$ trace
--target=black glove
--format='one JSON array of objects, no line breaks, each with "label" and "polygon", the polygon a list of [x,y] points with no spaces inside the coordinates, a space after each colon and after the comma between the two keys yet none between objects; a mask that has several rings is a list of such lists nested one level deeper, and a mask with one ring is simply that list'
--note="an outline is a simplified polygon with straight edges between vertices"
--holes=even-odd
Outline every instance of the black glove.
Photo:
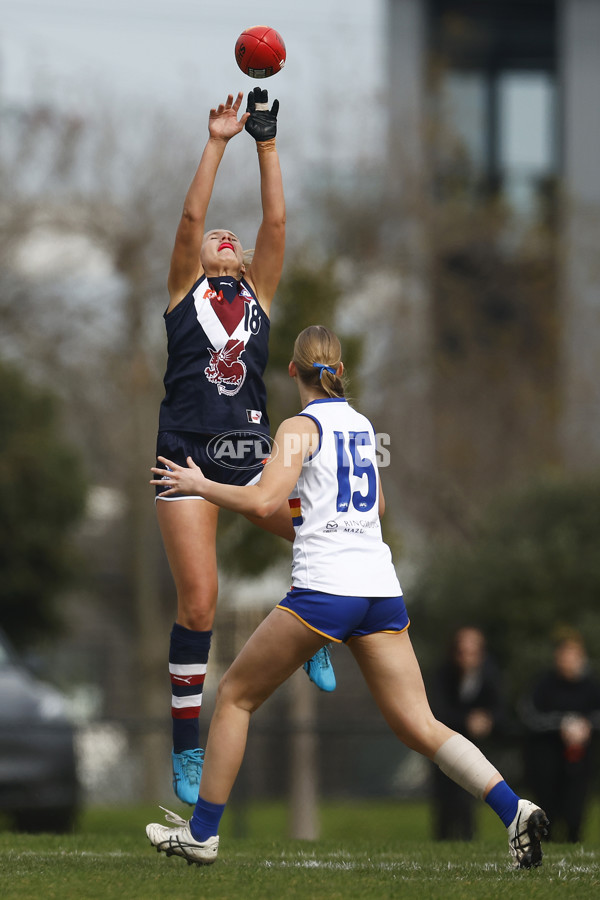
[{"label": "black glove", "polygon": [[274,99],[270,112],[268,108],[268,92],[256,86],[253,91],[248,94],[247,103],[247,110],[251,114],[245,124],[245,130],[258,142],[264,142],[275,138],[277,129],[277,115],[279,107],[279,101]]}]

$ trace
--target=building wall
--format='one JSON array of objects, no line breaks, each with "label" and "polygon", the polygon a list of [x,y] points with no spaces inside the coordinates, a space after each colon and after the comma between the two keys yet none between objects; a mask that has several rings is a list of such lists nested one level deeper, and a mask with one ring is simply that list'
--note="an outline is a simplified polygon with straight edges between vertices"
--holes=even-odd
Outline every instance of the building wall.
[{"label": "building wall", "polygon": [[[600,4],[594,0],[532,0],[478,3],[464,0],[389,0],[389,192],[393,196],[401,291],[390,319],[391,343],[402,366],[395,368],[394,381],[404,462],[399,481],[406,475],[422,501],[416,517],[445,503],[443,482],[470,502],[551,465],[582,472],[600,464],[600,356],[598,342],[600,307],[600,179],[596,173],[600,152],[600,125],[595,113],[600,82]],[[486,110],[480,122],[482,157],[457,192],[462,173],[446,143],[449,121],[442,121],[440,95],[445,75],[451,68],[460,73],[482,72]],[[536,142],[549,147],[536,171],[502,168],[508,136],[503,134],[502,105],[507,75],[513,89],[524,73],[547,87],[550,107]],[[450,179],[442,186],[439,167],[450,160]],[[402,502],[411,493],[401,484]]]},{"label": "building wall", "polygon": [[600,467],[600,293],[600,119],[598,115],[598,97],[600,86],[600,4],[594,0],[562,0],[559,30],[563,112],[562,117],[562,136],[564,163],[563,243],[562,247],[563,277],[561,282],[562,300],[562,399],[561,444],[565,466],[577,472]]}]

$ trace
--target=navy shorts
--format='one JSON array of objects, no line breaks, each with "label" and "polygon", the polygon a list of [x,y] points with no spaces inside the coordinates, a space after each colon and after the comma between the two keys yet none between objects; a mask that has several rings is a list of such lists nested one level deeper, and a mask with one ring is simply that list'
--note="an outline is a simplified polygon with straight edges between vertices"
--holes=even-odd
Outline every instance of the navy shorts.
[{"label": "navy shorts", "polygon": [[293,587],[277,607],[291,613],[312,630],[335,642],[346,642],[353,638],[381,632],[392,633],[400,633],[406,630],[410,623],[402,595],[393,597],[370,597],[335,595],[302,588]]},{"label": "navy shorts", "polygon": [[[202,470],[204,475],[211,480],[224,484],[245,485],[254,483],[260,479],[264,463],[268,457],[268,445],[255,434],[242,432],[232,432],[229,446],[234,452],[215,454],[214,449],[217,436],[186,432],[162,431],[158,433],[156,454],[167,458],[181,466],[186,466],[188,455]],[[157,499],[172,501],[190,498],[186,495],[175,495],[159,498],[162,488],[155,485]],[[166,468],[163,464],[157,461],[157,467]],[[194,499],[198,499],[198,495],[193,495]]]}]

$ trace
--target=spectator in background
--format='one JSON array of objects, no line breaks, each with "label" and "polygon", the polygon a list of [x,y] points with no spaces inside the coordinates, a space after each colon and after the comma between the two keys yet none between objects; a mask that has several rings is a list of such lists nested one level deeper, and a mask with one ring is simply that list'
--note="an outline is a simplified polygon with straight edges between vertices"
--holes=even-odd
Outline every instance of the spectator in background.
[{"label": "spectator in background", "polygon": [[[487,653],[485,636],[479,628],[472,626],[462,626],[452,636],[447,661],[436,671],[431,692],[431,705],[435,715],[455,730],[479,745],[492,735],[498,727],[502,716],[502,699],[499,674]],[[472,840],[475,833],[475,799],[443,775],[436,766],[433,777],[433,831],[435,840]]]},{"label": "spectator in background", "polygon": [[520,702],[519,712],[528,733],[526,745],[526,776],[538,802],[548,803],[546,810],[550,821],[550,838],[573,842],[579,842],[594,770],[594,750],[595,738],[600,728],[600,681],[591,674],[585,646],[581,635],[573,630],[559,634],[554,649],[554,667],[540,675],[531,692]]}]

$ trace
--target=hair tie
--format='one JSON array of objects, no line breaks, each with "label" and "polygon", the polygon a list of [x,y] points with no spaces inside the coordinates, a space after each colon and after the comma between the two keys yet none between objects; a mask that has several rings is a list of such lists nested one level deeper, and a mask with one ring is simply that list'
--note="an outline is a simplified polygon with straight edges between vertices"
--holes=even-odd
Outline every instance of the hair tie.
[{"label": "hair tie", "polygon": [[315,362],[312,365],[320,370],[320,380],[322,380],[323,375],[323,371],[326,370],[333,375],[337,374],[336,373],[336,367],[330,366],[320,363]]}]

